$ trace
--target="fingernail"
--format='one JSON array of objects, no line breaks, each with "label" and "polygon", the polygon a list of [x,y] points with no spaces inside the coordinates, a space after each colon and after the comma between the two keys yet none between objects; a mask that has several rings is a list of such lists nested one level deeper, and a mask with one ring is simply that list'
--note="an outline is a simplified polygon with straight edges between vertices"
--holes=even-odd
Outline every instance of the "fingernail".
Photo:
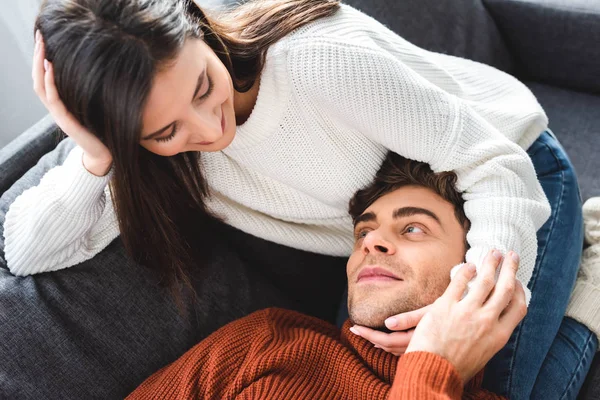
[{"label": "fingernail", "polygon": [[467,270],[471,272],[475,272],[476,271],[476,267],[475,265],[471,263],[468,263],[464,265],[467,269]]},{"label": "fingernail", "polygon": [[36,30],[35,37],[36,42],[39,42],[41,34],[39,30],[40,29]]},{"label": "fingernail", "polygon": [[515,262],[519,262],[520,258],[518,254],[514,252],[511,252],[511,256],[512,258]]},{"label": "fingernail", "polygon": [[374,348],[376,348],[380,349],[381,347],[378,345],[374,345]]},{"label": "fingernail", "polygon": [[48,71],[49,67],[49,63],[47,59],[44,59],[44,67],[45,71]]},{"label": "fingernail", "polygon": [[361,336],[357,329],[354,327],[350,327],[349,330],[353,333],[358,336]]},{"label": "fingernail", "polygon": [[384,322],[387,328],[391,329],[397,326],[397,320],[393,317],[387,318]]},{"label": "fingernail", "polygon": [[492,253],[493,257],[498,260],[502,257],[502,253],[497,250],[493,250]]}]

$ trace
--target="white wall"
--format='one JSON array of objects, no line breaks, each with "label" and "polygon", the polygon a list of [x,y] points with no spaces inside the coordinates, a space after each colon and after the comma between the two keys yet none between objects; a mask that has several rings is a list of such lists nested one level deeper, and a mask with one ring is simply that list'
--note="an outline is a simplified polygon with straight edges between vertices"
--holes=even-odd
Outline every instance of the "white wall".
[{"label": "white wall", "polygon": [[45,109],[32,90],[31,69],[33,50],[33,22],[41,0],[0,0],[0,148],[45,115]]},{"label": "white wall", "polygon": [[[46,110],[35,94],[32,87],[31,70],[33,51],[33,25],[41,0],[0,0],[0,149],[46,114]],[[200,5],[211,8],[231,1],[231,0],[197,0]]]}]

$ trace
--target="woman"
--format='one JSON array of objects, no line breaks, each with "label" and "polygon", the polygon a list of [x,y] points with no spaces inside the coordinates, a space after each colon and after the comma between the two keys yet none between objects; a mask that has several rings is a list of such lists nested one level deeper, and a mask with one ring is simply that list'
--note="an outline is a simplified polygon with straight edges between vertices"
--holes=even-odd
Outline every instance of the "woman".
[{"label": "woman", "polygon": [[[24,275],[69,267],[94,256],[119,234],[133,259],[159,271],[170,284],[187,280],[186,266],[206,260],[212,229],[220,218],[241,231],[284,245],[325,255],[346,256],[351,248],[351,224],[345,207],[352,194],[371,180],[388,150],[431,164],[433,171],[455,170],[460,190],[465,192],[465,211],[472,223],[466,260],[479,266],[491,247],[519,252],[521,262],[518,278],[534,290],[528,317],[499,362],[500,392],[516,398],[530,394],[536,377],[512,382],[540,369],[559,328],[577,270],[579,245],[563,249],[547,241],[559,234],[581,239],[580,201],[572,190],[568,201],[551,199],[553,216],[538,233],[539,253],[554,256],[536,258],[536,233],[550,215],[548,201],[525,147],[549,176],[570,177],[569,187],[577,186],[567,159],[558,164],[552,156],[561,148],[548,132],[546,115],[528,89],[508,75],[479,64],[418,49],[358,11],[333,1],[301,0],[252,2],[212,21],[191,1],[49,0],[44,3],[36,24],[37,40],[33,73],[36,91],[61,128],[79,144],[62,166],[50,171],[39,185],[20,196],[7,213],[5,228],[7,262],[13,274]],[[575,226],[558,230],[553,223],[569,214]],[[543,309],[551,298],[555,312],[550,318]],[[546,285],[547,275],[561,284]]]}]

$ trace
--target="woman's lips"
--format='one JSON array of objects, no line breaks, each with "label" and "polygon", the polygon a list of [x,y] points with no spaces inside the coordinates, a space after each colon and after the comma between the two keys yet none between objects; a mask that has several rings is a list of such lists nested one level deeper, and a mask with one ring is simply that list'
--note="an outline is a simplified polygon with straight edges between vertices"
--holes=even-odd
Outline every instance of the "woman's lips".
[{"label": "woman's lips", "polygon": [[384,281],[400,281],[403,280],[391,272],[383,268],[379,267],[366,267],[362,269],[357,278],[357,283],[361,282]]}]

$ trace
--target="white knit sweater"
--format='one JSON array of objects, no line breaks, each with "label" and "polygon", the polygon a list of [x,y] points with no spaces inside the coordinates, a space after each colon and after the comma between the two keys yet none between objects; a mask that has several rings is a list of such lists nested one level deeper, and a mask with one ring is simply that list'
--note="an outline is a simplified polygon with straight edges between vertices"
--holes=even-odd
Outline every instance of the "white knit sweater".
[{"label": "white knit sweater", "polygon": [[[352,223],[347,211],[350,198],[357,190],[370,183],[389,149],[411,159],[428,162],[435,172],[453,170],[458,174],[458,189],[464,192],[466,216],[473,222],[467,238],[471,246],[466,259],[479,265],[490,248],[516,251],[522,257],[518,277],[525,285],[531,277],[537,252],[536,233],[549,216],[551,210],[525,150],[547,127],[547,116],[529,90],[516,79],[493,68],[467,60],[425,51],[412,45],[370,17],[344,5],[335,15],[315,21],[280,40],[269,49],[254,110],[246,123],[238,127],[234,142],[221,152],[203,154],[203,165],[212,193],[209,209],[225,218],[230,225],[261,238],[292,247],[329,255],[348,256],[353,246]],[[38,186],[25,191],[10,208],[5,221],[5,250],[8,266],[15,275],[26,275],[70,267],[94,256],[120,234],[107,186],[110,177],[94,177],[82,167],[82,150],[75,148],[64,164],[49,171]]]}]

